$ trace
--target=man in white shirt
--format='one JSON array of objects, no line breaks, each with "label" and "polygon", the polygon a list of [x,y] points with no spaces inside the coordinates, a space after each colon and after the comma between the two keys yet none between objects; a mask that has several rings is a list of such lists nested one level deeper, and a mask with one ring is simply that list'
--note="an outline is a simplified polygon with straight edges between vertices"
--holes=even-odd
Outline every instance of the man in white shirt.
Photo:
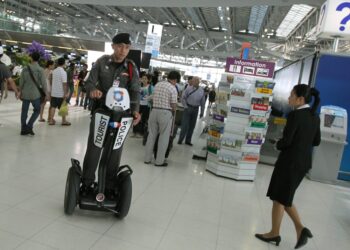
[{"label": "man in white shirt", "polygon": [[[67,74],[63,68],[65,64],[65,59],[63,58],[59,58],[57,62],[58,66],[57,67],[52,73],[52,82],[51,97],[49,115],[49,125],[55,125],[55,122],[54,117],[56,108],[60,109],[61,106],[64,100],[68,98]],[[62,116],[62,125],[64,126],[68,126],[72,124],[66,120],[66,116]]]}]

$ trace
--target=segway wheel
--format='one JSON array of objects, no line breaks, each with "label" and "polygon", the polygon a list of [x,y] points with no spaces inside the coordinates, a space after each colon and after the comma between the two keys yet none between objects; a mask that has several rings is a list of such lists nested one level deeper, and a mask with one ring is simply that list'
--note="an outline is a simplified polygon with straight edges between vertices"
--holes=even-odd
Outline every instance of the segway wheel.
[{"label": "segway wheel", "polygon": [[65,214],[70,215],[73,213],[78,201],[79,197],[80,181],[80,177],[76,171],[74,167],[71,167],[68,172],[66,183],[65,191],[64,206],[64,210]]},{"label": "segway wheel", "polygon": [[128,214],[132,198],[132,183],[130,175],[126,175],[128,176],[125,176],[120,184],[120,188],[119,190],[120,194],[119,196],[119,200],[117,204],[117,209],[116,209],[118,213],[116,215],[119,219],[123,219]]}]

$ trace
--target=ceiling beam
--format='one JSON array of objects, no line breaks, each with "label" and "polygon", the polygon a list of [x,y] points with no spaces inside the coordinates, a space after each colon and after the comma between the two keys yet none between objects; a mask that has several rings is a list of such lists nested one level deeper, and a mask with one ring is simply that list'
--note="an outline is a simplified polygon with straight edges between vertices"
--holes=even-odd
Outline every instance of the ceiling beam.
[{"label": "ceiling beam", "polygon": [[[119,1],[111,0],[99,0],[98,3],[99,5],[122,6],[127,6],[150,7],[216,7],[220,6],[227,7],[250,7],[256,5],[271,5],[286,6],[294,4],[307,4],[315,6],[321,6],[325,0],[290,0],[288,1],[274,0],[218,0],[214,1],[210,0],[190,0],[192,1],[184,0],[175,0],[177,1],[169,0],[145,0],[141,1],[137,0],[117,0]],[[69,3],[92,4],[96,4],[96,0],[70,0]],[[63,0],[45,0],[48,2],[60,2]]]}]

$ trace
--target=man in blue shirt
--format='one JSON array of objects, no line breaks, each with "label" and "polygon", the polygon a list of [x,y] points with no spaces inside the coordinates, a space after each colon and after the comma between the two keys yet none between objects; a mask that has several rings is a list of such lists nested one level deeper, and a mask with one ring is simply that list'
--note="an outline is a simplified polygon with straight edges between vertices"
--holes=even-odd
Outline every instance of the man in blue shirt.
[{"label": "man in blue shirt", "polygon": [[192,86],[188,86],[185,90],[182,96],[182,103],[184,107],[184,110],[181,125],[181,131],[179,139],[177,144],[181,144],[185,138],[185,144],[190,146],[194,145],[191,142],[192,135],[195,127],[198,115],[199,107],[201,107],[200,118],[202,118],[204,113],[205,103],[205,99],[204,90],[198,86],[200,81],[198,77],[192,77]]}]

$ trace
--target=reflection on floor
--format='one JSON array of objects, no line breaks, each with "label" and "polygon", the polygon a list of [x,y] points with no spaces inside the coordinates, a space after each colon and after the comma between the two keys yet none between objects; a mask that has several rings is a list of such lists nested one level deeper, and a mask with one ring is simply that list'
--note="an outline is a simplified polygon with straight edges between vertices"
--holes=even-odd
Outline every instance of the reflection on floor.
[{"label": "reflection on floor", "polygon": [[[139,138],[129,138],[124,149],[123,162],[129,164],[134,170],[133,179],[133,200],[130,213],[123,221],[118,220],[111,214],[77,210],[71,217],[63,214],[63,200],[66,176],[71,157],[81,160],[85,151],[89,120],[88,112],[79,107],[70,107],[69,119],[72,123],[71,127],[49,126],[45,123],[35,123],[35,137],[19,136],[20,102],[10,99],[0,103],[0,204],[0,249],[83,249],[144,250],[148,249],[169,250],[246,250],[293,249],[296,241],[293,225],[286,215],[281,232],[282,242],[278,248],[255,239],[254,233],[267,231],[270,226],[270,215],[271,203],[265,195],[273,167],[260,165],[255,182],[239,182],[217,177],[205,171],[205,162],[192,160],[192,147],[175,144],[168,161],[170,166],[161,168],[143,164],[144,149]],[[295,201],[305,224],[312,230],[314,237],[303,249],[336,250],[349,249],[350,243],[350,189],[318,183],[305,179],[297,192]]]}]

